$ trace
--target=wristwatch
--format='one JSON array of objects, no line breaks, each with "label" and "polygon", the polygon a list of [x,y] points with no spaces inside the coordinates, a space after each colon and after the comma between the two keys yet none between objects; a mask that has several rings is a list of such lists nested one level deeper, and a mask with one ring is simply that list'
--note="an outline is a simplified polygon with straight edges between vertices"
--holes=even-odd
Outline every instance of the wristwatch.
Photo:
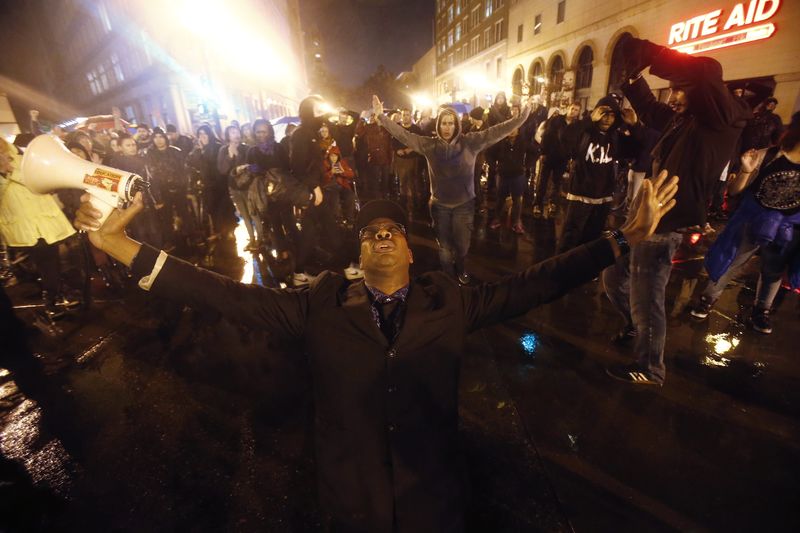
[{"label": "wristwatch", "polygon": [[617,245],[620,251],[620,255],[627,255],[630,251],[630,246],[627,240],[622,232],[618,229],[610,231],[603,232],[603,236],[608,239],[612,239]]}]

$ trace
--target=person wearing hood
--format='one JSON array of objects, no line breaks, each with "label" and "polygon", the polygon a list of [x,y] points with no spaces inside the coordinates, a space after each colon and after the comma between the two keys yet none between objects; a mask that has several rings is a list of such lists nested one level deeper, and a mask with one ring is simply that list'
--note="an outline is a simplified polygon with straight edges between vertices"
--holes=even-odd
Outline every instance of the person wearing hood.
[{"label": "person wearing hood", "polygon": [[[566,214],[556,253],[561,253],[578,245],[595,239],[604,231],[611,208],[616,181],[616,160],[635,157],[642,128],[637,127],[638,120],[634,111],[630,109],[621,110],[616,99],[609,95],[600,99],[588,119],[576,121],[565,128],[561,136],[561,143],[570,156],[571,176],[568,185]],[[624,123],[628,128],[627,135],[619,130]]]},{"label": "person wearing hood", "polygon": [[[567,107],[565,116],[558,113],[556,107],[550,110],[556,110],[544,123],[544,130],[541,143],[541,161],[539,178],[536,189],[536,196],[533,211],[534,217],[538,218],[542,216],[549,217],[555,215],[556,207],[554,200],[558,195],[562,185],[562,178],[566,170],[569,155],[565,150],[560,140],[561,134],[566,127],[577,122],[579,119],[581,107],[579,103],[573,102]],[[548,183],[552,183],[552,190],[548,198]]]},{"label": "person wearing hood", "polygon": [[[670,174],[680,175],[682,185],[676,197],[676,206],[661,221],[651,237],[633,248],[630,258],[605,271],[603,277],[606,292],[613,305],[625,319],[626,325],[614,339],[618,342],[635,342],[636,363],[606,369],[610,377],[632,384],[661,385],[665,379],[664,350],[666,335],[665,290],[671,273],[672,258],[683,239],[683,234],[704,227],[706,223],[708,203],[714,182],[718,180],[751,113],[747,104],[733,96],[723,81],[722,67],[715,59],[684,54],[647,41],[625,36],[620,43],[628,79],[623,84],[622,90],[640,119],[649,126],[662,132],[653,150],[653,177],[665,168]],[[651,74],[669,80],[672,88],[669,105],[657,100],[640,72],[649,66]]]},{"label": "person wearing hood", "polygon": [[302,230],[296,250],[295,267],[293,282],[295,286],[307,285],[310,279],[305,270],[316,248],[323,243],[331,250],[338,250],[339,238],[333,212],[328,205],[323,205],[323,195],[321,187],[323,180],[323,155],[318,142],[318,133],[322,125],[325,113],[322,108],[323,101],[320,96],[312,95],[301,101],[298,114],[301,122],[290,138],[290,165],[293,176],[304,186],[308,194],[307,202],[304,206],[301,223]]},{"label": "person wearing hood", "polygon": [[161,222],[173,244],[175,236],[173,234],[177,225],[172,221],[176,215],[184,225],[189,223],[188,205],[186,200],[187,188],[187,178],[184,163],[184,158],[180,150],[172,145],[167,133],[159,127],[153,129],[152,140],[152,146],[145,156],[145,164],[148,172],[153,182],[157,183],[163,205],[161,212]]},{"label": "person wearing hood", "polygon": [[437,136],[432,138],[414,134],[393,122],[383,113],[383,105],[377,96],[373,96],[373,110],[379,123],[393,136],[405,145],[426,158],[429,172],[431,192],[430,207],[433,225],[439,247],[439,257],[443,271],[457,278],[463,284],[468,284],[471,279],[465,268],[465,259],[469,249],[474,224],[475,194],[474,177],[476,156],[483,150],[497,143],[523,124],[529,115],[530,107],[526,106],[520,115],[482,131],[462,135],[458,113],[448,106],[441,109],[437,118],[436,128]]},{"label": "person wearing hood", "polygon": [[[511,110],[505,92],[501,91],[496,94],[492,105],[488,108],[488,114],[486,124],[488,128],[501,123],[511,118]],[[488,172],[487,191],[491,191],[496,186],[498,170],[497,163],[497,155],[491,152],[496,148],[492,146],[487,149],[487,160],[489,165]]]},{"label": "person wearing hood", "polygon": [[217,165],[217,159],[221,144],[210,125],[201,125],[197,130],[197,144],[187,158],[187,165],[197,171],[203,186],[203,197],[207,211],[211,214],[216,232],[227,232],[233,230],[234,224],[233,206],[230,200],[227,190],[227,177],[220,174]]},{"label": "person wearing hood", "polygon": [[347,161],[342,156],[339,147],[334,144],[328,148],[324,163],[323,190],[325,201],[330,203],[332,208],[337,212],[341,211],[347,225],[351,226],[354,222],[355,210],[355,198],[353,182],[356,174]]}]

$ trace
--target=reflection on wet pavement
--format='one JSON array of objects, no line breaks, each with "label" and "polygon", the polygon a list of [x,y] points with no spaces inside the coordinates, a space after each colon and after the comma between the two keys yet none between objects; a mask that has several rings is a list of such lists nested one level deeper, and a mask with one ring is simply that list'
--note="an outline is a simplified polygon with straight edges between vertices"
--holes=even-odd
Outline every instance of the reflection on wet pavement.
[{"label": "reflection on wet pavement", "polygon": [[[669,324],[666,354],[667,382],[661,391],[641,390],[620,385],[604,376],[604,366],[633,360],[632,351],[607,343],[621,325],[596,280],[518,319],[470,335],[464,355],[460,391],[463,445],[473,498],[468,511],[471,531],[788,531],[800,529],[800,367],[795,345],[800,297],[784,290],[776,302],[775,333],[760,336],[743,324],[753,297],[757,258],[724,294],[707,321],[690,321],[686,308],[705,281],[697,247],[677,261],[667,292]],[[203,312],[179,309],[170,317],[164,304],[132,289],[123,303],[103,300],[86,316],[75,315],[63,322],[64,335],[55,340],[33,335],[30,361],[43,363],[42,373],[0,363],[0,452],[25,474],[1,479],[29,499],[44,498],[40,489],[66,502],[56,513],[43,507],[30,513],[51,516],[51,530],[102,531],[318,531],[311,433],[310,381],[300,347],[260,331],[249,331]],[[553,220],[527,220],[526,236],[487,229],[486,214],[476,218],[476,236],[467,267],[476,279],[492,280],[550,256],[554,245]],[[219,241],[212,263],[219,272],[244,282],[278,287],[284,282],[273,273],[271,251],[245,252],[248,234],[240,223],[231,241]],[[416,274],[436,267],[438,259],[430,228],[417,221],[411,235]],[[31,286],[10,290],[15,303],[31,303]]]}]

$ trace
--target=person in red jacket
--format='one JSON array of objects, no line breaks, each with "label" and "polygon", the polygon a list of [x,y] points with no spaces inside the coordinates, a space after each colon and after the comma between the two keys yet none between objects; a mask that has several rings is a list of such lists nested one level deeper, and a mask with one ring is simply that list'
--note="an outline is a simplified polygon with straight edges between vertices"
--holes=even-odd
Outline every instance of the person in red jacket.
[{"label": "person in red jacket", "polygon": [[337,145],[333,145],[328,149],[324,163],[323,186],[323,196],[325,201],[338,216],[343,216],[348,227],[353,224],[355,209],[355,196],[353,184],[355,173],[351,166],[341,156],[341,152]]}]

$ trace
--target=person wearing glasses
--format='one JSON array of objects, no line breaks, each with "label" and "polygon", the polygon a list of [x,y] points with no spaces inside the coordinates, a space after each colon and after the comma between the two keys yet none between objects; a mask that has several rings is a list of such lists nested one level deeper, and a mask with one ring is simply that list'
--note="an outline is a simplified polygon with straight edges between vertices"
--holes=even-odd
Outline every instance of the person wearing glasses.
[{"label": "person wearing glasses", "polygon": [[125,236],[125,226],[143,209],[138,197],[126,211],[115,211],[102,226],[85,194],[74,225],[88,231],[91,242],[129,267],[142,288],[197,308],[214,309],[232,322],[301,341],[311,370],[315,410],[315,447],[319,497],[327,530],[391,532],[463,531],[466,497],[462,482],[458,441],[458,369],[468,333],[523,314],[592,279],[635,244],[650,236],[663,215],[673,207],[678,178],[667,179],[666,171],[654,181],[646,181],[628,223],[619,230],[495,282],[464,286],[440,270],[411,279],[410,266],[415,258],[409,246],[406,212],[396,203],[380,199],[366,204],[356,218],[364,280],[352,281],[335,272],[323,272],[303,289],[276,289],[244,284],[195,266]]}]

